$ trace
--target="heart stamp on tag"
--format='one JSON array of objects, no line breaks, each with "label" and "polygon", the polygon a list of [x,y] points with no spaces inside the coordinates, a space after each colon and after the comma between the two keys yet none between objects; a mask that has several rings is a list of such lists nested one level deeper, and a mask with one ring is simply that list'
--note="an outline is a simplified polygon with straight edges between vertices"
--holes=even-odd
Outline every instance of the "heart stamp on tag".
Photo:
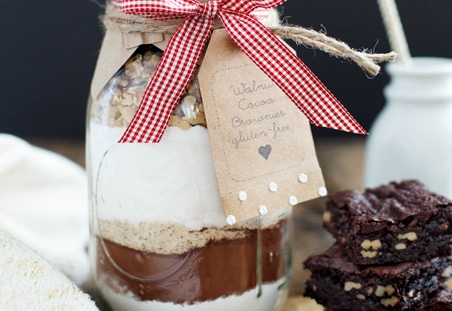
[{"label": "heart stamp on tag", "polygon": [[260,146],[258,150],[259,154],[267,160],[268,160],[270,154],[272,150],[272,149],[271,145],[268,144],[264,146]]}]

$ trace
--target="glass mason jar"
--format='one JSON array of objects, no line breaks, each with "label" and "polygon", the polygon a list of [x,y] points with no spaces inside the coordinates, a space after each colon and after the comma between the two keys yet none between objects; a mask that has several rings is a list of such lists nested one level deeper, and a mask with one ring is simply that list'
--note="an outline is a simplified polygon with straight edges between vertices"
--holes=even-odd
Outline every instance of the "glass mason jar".
[{"label": "glass mason jar", "polygon": [[366,143],[364,182],[366,187],[374,187],[393,180],[410,179],[417,179],[427,185],[431,190],[452,198],[452,132],[452,59],[433,57],[415,57],[410,66],[398,63],[389,64],[387,68],[391,81],[385,89],[386,105],[376,119],[370,130],[370,134]]},{"label": "glass mason jar", "polygon": [[160,144],[117,144],[139,104],[146,87],[159,61],[162,52],[151,45],[142,45],[107,84],[97,98],[90,98],[87,117],[87,166],[90,187],[91,257],[94,281],[104,298],[114,310],[195,310],[273,311],[281,309],[287,295],[291,272],[291,206],[232,226],[226,223],[216,180],[205,118],[197,81],[193,80],[175,111]]}]

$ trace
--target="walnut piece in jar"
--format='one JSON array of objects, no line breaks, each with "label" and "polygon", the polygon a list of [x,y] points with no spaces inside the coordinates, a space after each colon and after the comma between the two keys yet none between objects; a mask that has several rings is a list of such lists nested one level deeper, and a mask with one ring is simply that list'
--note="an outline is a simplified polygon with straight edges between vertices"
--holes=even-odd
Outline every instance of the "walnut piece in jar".
[{"label": "walnut piece in jar", "polygon": [[[143,45],[136,51],[109,81],[95,101],[91,117],[94,122],[107,125],[110,127],[127,127],[131,121],[140,104],[148,84],[159,63],[163,51],[151,45]],[[206,121],[197,78],[195,73],[194,77],[187,87],[186,91],[181,100],[175,109],[169,123],[169,126],[176,126],[184,130],[198,125],[207,127]]]}]

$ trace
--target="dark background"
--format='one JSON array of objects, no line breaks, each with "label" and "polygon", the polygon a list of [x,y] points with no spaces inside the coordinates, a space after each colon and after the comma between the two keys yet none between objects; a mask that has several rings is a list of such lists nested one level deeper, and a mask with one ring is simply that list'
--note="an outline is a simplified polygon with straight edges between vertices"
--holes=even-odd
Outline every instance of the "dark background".
[{"label": "dark background", "polygon": [[[0,44],[1,79],[0,84],[0,132],[23,136],[37,136],[83,138],[85,129],[85,113],[90,83],[103,33],[97,18],[103,10],[103,1],[77,0],[72,1],[50,0],[44,1],[4,0],[1,11]],[[289,0],[282,6],[282,13],[288,23],[323,31],[357,49],[369,49],[381,54],[390,50],[378,9],[376,0]],[[382,91],[389,79],[384,69],[376,78],[369,79],[362,70],[350,62],[331,57],[322,52],[299,46],[297,53],[367,130],[384,103]],[[398,6],[413,56],[433,56],[452,57],[452,30],[450,16],[452,9],[452,0],[398,0]],[[346,135],[333,130],[314,128],[315,136],[331,136]]]}]

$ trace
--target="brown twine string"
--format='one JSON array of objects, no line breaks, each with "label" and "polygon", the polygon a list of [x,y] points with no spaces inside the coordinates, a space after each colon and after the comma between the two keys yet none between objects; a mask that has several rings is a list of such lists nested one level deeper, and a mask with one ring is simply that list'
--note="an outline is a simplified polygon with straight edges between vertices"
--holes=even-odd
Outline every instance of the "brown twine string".
[{"label": "brown twine string", "polygon": [[[288,25],[279,25],[277,26],[270,26],[269,29],[276,35],[284,39],[288,39],[293,40],[296,44],[300,44],[314,48],[325,52],[333,56],[351,60],[368,73],[373,76],[377,75],[380,71],[380,67],[377,63],[388,62],[393,62],[396,58],[396,52],[380,54],[374,54],[364,51],[360,51],[350,48],[346,43],[330,37],[320,32],[298,26]],[[112,4],[107,4],[105,14],[102,18],[102,22],[107,29],[114,28],[120,29],[124,33],[140,32],[141,33],[174,33],[183,20],[159,21],[136,15],[126,14]],[[217,22],[214,28],[222,28],[221,24]],[[202,3],[208,0],[201,0]]]}]

